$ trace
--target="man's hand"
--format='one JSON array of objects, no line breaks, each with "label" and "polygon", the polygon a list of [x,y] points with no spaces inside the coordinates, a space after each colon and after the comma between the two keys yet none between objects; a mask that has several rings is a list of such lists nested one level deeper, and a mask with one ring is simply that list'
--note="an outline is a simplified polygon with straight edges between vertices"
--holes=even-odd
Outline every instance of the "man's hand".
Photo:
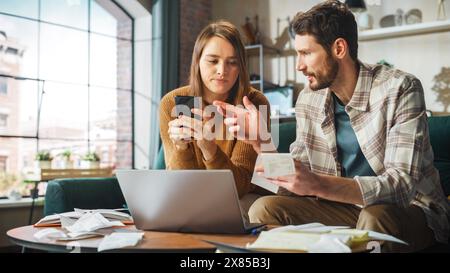
[{"label": "man's hand", "polygon": [[243,102],[245,108],[238,107],[221,101],[214,101],[213,103],[217,108],[218,112],[225,117],[224,123],[229,127],[229,132],[233,134],[235,138],[251,145],[259,153],[261,150],[261,143],[271,143],[271,136],[267,126],[267,122],[263,115],[249,99],[244,95]]},{"label": "man's hand", "polygon": [[[277,178],[272,178],[264,177],[271,182],[286,189],[291,192],[301,196],[315,196],[324,199],[337,202],[360,205],[364,205],[361,189],[355,180],[350,178],[327,175],[317,174],[313,172],[307,167],[303,165],[300,161],[294,160],[296,172],[294,175],[275,177]],[[263,166],[258,166],[254,168],[258,175],[264,176],[264,170]]]},{"label": "man's hand", "polygon": [[[286,189],[291,192],[301,196],[317,196],[320,190],[320,182],[319,176],[309,170],[309,168],[305,167],[300,161],[294,160],[295,166],[295,174],[285,176],[281,176],[274,178],[264,177],[271,182],[277,185]],[[264,176],[264,166],[258,166],[254,168],[258,175]]]}]

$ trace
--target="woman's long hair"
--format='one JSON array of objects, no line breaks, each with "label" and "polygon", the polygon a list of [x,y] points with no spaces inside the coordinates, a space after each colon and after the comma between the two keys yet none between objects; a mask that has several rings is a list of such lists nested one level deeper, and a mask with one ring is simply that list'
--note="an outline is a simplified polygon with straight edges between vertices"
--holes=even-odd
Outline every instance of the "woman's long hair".
[{"label": "woman's long hair", "polygon": [[243,96],[247,95],[250,89],[249,75],[247,68],[247,59],[244,46],[242,42],[240,34],[237,28],[229,22],[225,21],[218,21],[210,24],[203,29],[198,36],[195,43],[192,58],[189,81],[191,92],[194,96],[202,96],[203,92],[203,84],[200,73],[200,68],[199,63],[205,46],[211,37],[219,37],[229,42],[233,47],[238,61],[239,71],[238,77],[229,94],[227,102],[235,104],[242,104]]}]

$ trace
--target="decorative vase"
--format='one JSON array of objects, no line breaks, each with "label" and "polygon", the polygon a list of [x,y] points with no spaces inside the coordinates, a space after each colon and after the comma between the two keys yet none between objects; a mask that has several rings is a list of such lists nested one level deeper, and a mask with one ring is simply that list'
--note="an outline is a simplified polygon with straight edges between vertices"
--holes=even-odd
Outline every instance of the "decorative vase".
[{"label": "decorative vase", "polygon": [[82,162],[81,160],[81,167],[85,169],[98,169],[100,165],[100,162],[96,161],[87,161],[83,160]]},{"label": "decorative vase", "polygon": [[61,168],[64,169],[72,169],[73,167],[73,162],[69,160],[62,160],[61,163]]},{"label": "decorative vase", "polygon": [[51,169],[51,161],[35,161],[35,164],[37,168],[44,169]]}]

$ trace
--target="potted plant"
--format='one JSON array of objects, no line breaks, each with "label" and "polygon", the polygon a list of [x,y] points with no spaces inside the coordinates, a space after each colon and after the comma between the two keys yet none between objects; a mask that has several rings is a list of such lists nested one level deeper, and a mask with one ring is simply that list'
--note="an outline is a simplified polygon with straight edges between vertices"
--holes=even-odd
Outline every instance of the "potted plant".
[{"label": "potted plant", "polygon": [[81,164],[82,168],[94,169],[99,168],[100,163],[100,159],[98,155],[94,152],[87,152],[82,158]]},{"label": "potted plant", "polygon": [[66,150],[58,155],[62,158],[61,163],[61,168],[65,169],[69,169],[73,168],[73,161],[72,163],[71,158],[72,152],[70,150]]},{"label": "potted plant", "polygon": [[51,167],[51,162],[53,159],[49,151],[40,151],[36,154],[35,158],[36,166],[41,169],[50,169]]}]

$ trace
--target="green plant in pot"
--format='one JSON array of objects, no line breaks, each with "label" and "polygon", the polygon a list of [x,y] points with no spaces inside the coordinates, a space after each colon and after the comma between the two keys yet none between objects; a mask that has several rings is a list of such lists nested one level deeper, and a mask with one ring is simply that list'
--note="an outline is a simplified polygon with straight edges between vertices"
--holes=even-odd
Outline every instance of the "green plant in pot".
[{"label": "green plant in pot", "polygon": [[82,168],[88,168],[92,169],[99,168],[100,164],[100,157],[94,152],[87,152],[82,158],[81,164]]},{"label": "green plant in pot", "polygon": [[38,168],[45,169],[50,169],[51,167],[51,162],[53,159],[49,151],[39,151],[36,155],[35,157],[35,161]]},{"label": "green plant in pot", "polygon": [[70,150],[66,150],[59,154],[59,155],[61,158],[61,165],[60,167],[64,169],[69,169],[73,168],[73,163],[71,159],[72,153]]}]

